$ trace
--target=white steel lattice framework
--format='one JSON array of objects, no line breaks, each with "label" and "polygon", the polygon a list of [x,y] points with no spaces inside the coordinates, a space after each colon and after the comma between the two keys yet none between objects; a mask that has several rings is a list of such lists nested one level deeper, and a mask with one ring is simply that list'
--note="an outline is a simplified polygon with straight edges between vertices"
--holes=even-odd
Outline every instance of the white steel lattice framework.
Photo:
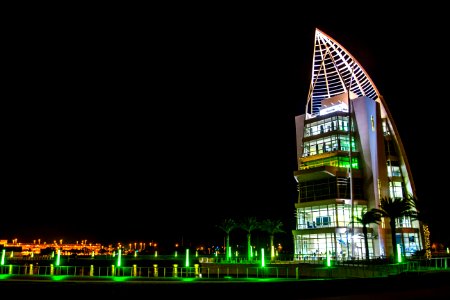
[{"label": "white steel lattice framework", "polygon": [[348,51],[333,39],[318,29],[315,30],[315,41],[313,59],[312,78],[307,101],[306,112],[313,116],[318,114],[321,106],[321,100],[346,92],[350,89],[354,93],[359,96],[366,96],[374,100],[378,99],[380,95],[376,87],[364,69]]}]

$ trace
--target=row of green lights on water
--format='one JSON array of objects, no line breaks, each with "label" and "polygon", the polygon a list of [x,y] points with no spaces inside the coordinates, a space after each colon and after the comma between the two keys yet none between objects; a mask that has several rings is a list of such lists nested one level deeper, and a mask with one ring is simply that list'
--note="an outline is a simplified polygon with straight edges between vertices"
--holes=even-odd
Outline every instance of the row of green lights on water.
[{"label": "row of green lights on water", "polygon": [[[121,259],[122,253],[121,249],[118,250],[117,267],[120,267],[121,265]],[[186,249],[186,263],[185,261],[186,267],[189,267],[189,249]],[[155,257],[157,256],[157,252],[155,250]],[[177,256],[177,252],[175,252],[175,256]],[[136,257],[136,253],[135,251],[135,255]],[[198,256],[197,252],[196,255],[197,256]]]},{"label": "row of green lights on water", "polygon": [[[397,246],[397,262],[400,263],[402,262],[402,258],[401,247],[398,243]],[[5,263],[6,249],[2,249],[1,259],[0,261],[0,265],[4,265]],[[261,267],[265,267],[264,247],[261,250]],[[121,265],[121,260],[122,252],[119,248],[118,253],[117,266],[120,267]],[[186,249],[186,257],[185,266],[189,268],[189,249]],[[59,249],[57,252],[56,266],[60,266],[60,260],[61,252]],[[326,263],[327,267],[331,267],[331,256],[327,253],[326,259]],[[449,249],[447,246],[446,251],[448,253],[450,253]],[[175,251],[175,256],[177,256],[177,251]],[[198,256],[198,252],[196,250],[196,256]],[[52,252],[52,257],[54,257],[54,252]],[[157,252],[155,252],[155,256],[157,256]],[[113,256],[115,256],[115,252],[114,251]],[[236,255],[239,255],[238,254],[236,250]],[[250,255],[253,255],[252,251]],[[92,256],[94,256],[94,253],[92,253]],[[217,251],[215,254],[216,254],[217,257]],[[135,251],[135,255],[136,257],[136,253]]]},{"label": "row of green lights on water", "polygon": [[[397,245],[397,259],[398,263],[402,263],[401,249],[400,245]],[[121,265],[122,254],[122,250],[120,249],[119,248],[118,253],[117,266],[120,267]],[[264,248],[262,248],[261,251],[261,266],[264,267],[265,265],[265,261]],[[1,265],[4,265],[5,261],[6,250],[2,249],[1,261]],[[185,266],[188,267],[190,262],[189,257],[189,249],[186,249],[186,257]],[[60,260],[61,252],[59,249],[57,252],[56,266],[60,266]],[[326,263],[327,267],[331,267],[331,256],[327,254],[326,259]],[[447,253],[449,253],[449,249],[447,246]],[[198,252],[196,250],[196,256],[198,256]],[[52,252],[52,257],[54,257],[54,252]],[[157,256],[157,252],[155,252],[155,256]],[[175,256],[177,256],[177,252],[175,252]],[[115,256],[115,252],[114,251],[113,256]],[[237,251],[236,250],[236,255],[238,255]],[[251,255],[253,255],[253,252],[251,252]],[[135,254],[136,256],[136,251]],[[216,254],[217,256],[217,251]]]},{"label": "row of green lights on water", "polygon": [[[185,262],[185,266],[188,267],[190,266],[190,260],[189,253],[189,249],[186,249]],[[261,263],[263,267],[265,266],[264,249],[261,249]],[[121,265],[121,250],[119,249],[117,262],[117,266],[120,267]],[[198,257],[198,253],[196,250],[196,257]],[[175,256],[177,256],[177,251],[175,251]],[[156,256],[156,251],[155,254]],[[238,254],[237,252],[236,255]],[[217,253],[216,254],[217,256]]]},{"label": "row of green lights on water", "polygon": [[[122,254],[122,250],[120,249],[118,250],[117,267],[120,267],[121,265]],[[186,267],[190,266],[189,265],[189,249],[186,249]],[[155,251],[155,258],[157,255],[157,251]],[[175,252],[175,256],[177,256],[177,252]],[[136,253],[135,251],[135,257],[136,255],[137,251]],[[198,256],[197,252],[196,255],[197,256]],[[115,256],[115,253],[114,254]]]},{"label": "row of green lights on water", "polygon": [[[60,266],[61,260],[61,250],[58,249],[57,252],[56,262],[55,264],[56,266]],[[118,251],[117,266],[120,267],[121,265],[122,254],[122,250],[120,248]],[[5,261],[6,249],[2,249],[1,261],[1,265],[4,265]],[[185,263],[186,267],[189,267],[189,249],[186,249],[186,259]],[[55,255],[53,250],[51,255],[53,259]],[[198,257],[198,251],[196,251],[196,257]],[[157,252],[155,252],[155,256],[157,256]],[[177,252],[175,252],[175,256],[177,256]],[[115,256],[115,252],[114,251],[113,256]],[[94,255],[94,253],[92,253],[92,258]],[[136,253],[135,251],[135,255],[136,257]],[[238,255],[238,253],[235,254]]]},{"label": "row of green lights on water", "polygon": [[[402,262],[401,250],[400,245],[397,245],[397,251],[398,255],[397,258],[398,264]],[[261,267],[265,267],[265,257],[264,248],[262,248],[261,251]],[[189,254],[189,249],[186,249],[186,254],[185,267],[189,267],[190,263]],[[117,267],[121,267],[121,260],[122,252],[120,248],[118,251]],[[6,250],[4,249],[2,250],[1,261],[1,265],[4,265],[5,261]],[[326,265],[327,267],[331,267],[331,256],[327,253],[326,260]],[[61,254],[59,249],[57,253],[56,266],[60,266],[60,256]],[[447,253],[449,253],[449,248],[447,248]],[[52,253],[52,256],[54,256],[54,253]]]},{"label": "row of green lights on water", "polygon": [[[61,259],[61,250],[57,249],[57,256],[55,265],[60,267]],[[117,267],[121,267],[122,254],[122,250],[120,249],[118,250]],[[189,255],[189,249],[186,249],[185,267],[189,267],[190,262]],[[1,261],[1,265],[4,265],[5,261],[6,249],[2,249]],[[261,249],[261,262],[263,268],[265,266],[264,249]],[[51,255],[53,259],[54,257],[54,250]],[[198,251],[196,251],[196,257],[198,257]],[[175,256],[177,256],[177,252],[175,252]],[[115,252],[114,251],[113,256],[115,256]],[[155,252],[155,257],[157,254],[157,252]],[[238,255],[237,251],[236,250],[236,255]],[[94,256],[94,253],[92,253],[92,256]],[[136,251],[135,254],[136,256]]]},{"label": "row of green lights on water", "polygon": [[[397,262],[400,263],[402,262],[402,258],[401,247],[398,243],[397,248]],[[261,251],[261,266],[264,267],[265,265],[264,248],[262,248]],[[122,252],[120,248],[118,251],[118,255],[117,266],[120,267],[121,265],[121,260]],[[189,268],[189,249],[186,249],[186,257],[185,266]],[[331,267],[331,256],[327,253],[326,259],[326,263],[327,267]],[[2,252],[1,261],[1,265],[4,265],[5,257],[5,249],[3,249]],[[56,264],[58,267],[60,264],[60,254],[61,256],[60,250],[58,250]],[[251,255],[253,258],[253,251],[251,248]],[[198,251],[196,251],[196,257],[198,257]],[[229,252],[231,255],[231,248],[230,246]],[[447,246],[447,253],[449,253],[449,249]],[[157,255],[157,251],[155,251],[155,258]],[[175,251],[175,256],[177,256],[177,251]],[[238,256],[238,251],[236,251],[236,256]],[[135,253],[135,258],[137,254],[137,250]],[[257,253],[255,250],[255,254],[257,257]],[[52,258],[54,255],[54,253],[52,253]],[[94,253],[92,253],[92,256],[94,256]],[[217,257],[217,253],[216,251],[216,255]],[[273,253],[273,248],[272,251]]]}]

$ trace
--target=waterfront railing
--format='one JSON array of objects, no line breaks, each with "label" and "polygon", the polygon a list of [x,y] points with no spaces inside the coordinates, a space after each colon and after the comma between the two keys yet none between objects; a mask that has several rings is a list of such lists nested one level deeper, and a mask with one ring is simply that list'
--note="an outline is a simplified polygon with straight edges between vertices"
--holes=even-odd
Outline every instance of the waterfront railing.
[{"label": "waterfront railing", "polygon": [[449,270],[450,256],[430,259],[412,260],[396,264],[369,264],[362,262],[353,262],[332,261],[330,266],[321,265],[313,263],[300,263],[292,261],[273,264],[269,263],[265,266],[254,264],[232,263],[197,263],[187,266],[175,263],[168,266],[166,262],[159,265],[156,261],[142,262],[143,266],[136,264],[120,266],[115,265],[95,264],[95,260],[83,262],[83,265],[56,265],[52,263],[48,265],[40,265],[38,261],[33,261],[29,263],[16,264],[12,261],[0,266],[0,275],[5,276],[11,275],[24,276],[66,276],[70,278],[114,278],[119,277],[141,279],[161,279],[202,278],[206,279],[271,278],[299,279],[304,278],[352,278],[385,277],[400,274],[406,272],[414,272],[418,274],[429,271]]}]

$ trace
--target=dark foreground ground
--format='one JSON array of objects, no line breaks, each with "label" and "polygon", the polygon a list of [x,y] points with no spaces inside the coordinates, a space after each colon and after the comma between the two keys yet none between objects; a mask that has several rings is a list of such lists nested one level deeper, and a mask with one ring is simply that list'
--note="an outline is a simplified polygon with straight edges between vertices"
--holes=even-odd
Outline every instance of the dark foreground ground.
[{"label": "dark foreground ground", "polygon": [[376,299],[380,300],[399,299],[429,299],[435,297],[446,300],[450,295],[450,272],[411,274],[387,278],[353,279],[341,279],[289,280],[285,279],[273,280],[268,279],[250,280],[246,279],[214,280],[209,279],[191,280],[132,280],[126,281],[70,279],[56,280],[48,279],[6,278],[0,280],[0,290],[2,295],[13,295],[20,299],[31,296],[41,298],[47,296],[72,299],[78,297],[104,299],[115,299],[141,296],[145,299],[181,299],[185,297],[191,299],[230,299],[291,299]]}]

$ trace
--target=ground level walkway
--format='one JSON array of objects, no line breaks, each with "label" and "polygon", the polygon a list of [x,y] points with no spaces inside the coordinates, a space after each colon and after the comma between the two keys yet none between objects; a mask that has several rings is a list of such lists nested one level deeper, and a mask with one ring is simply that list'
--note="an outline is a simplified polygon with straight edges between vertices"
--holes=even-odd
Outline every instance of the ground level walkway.
[{"label": "ground level walkway", "polygon": [[19,297],[34,296],[56,295],[60,297],[82,297],[94,295],[100,297],[109,297],[113,298],[137,296],[149,298],[171,299],[177,297],[186,297],[200,299],[291,299],[379,299],[387,300],[392,299],[427,299],[433,297],[442,297],[450,295],[450,271],[433,272],[409,272],[394,276],[370,278],[334,279],[284,279],[278,278],[244,279],[225,279],[182,278],[174,279],[146,280],[133,277],[123,277],[119,280],[113,280],[109,277],[85,277],[15,276],[3,276],[0,280],[0,289],[4,295],[14,295]]}]

